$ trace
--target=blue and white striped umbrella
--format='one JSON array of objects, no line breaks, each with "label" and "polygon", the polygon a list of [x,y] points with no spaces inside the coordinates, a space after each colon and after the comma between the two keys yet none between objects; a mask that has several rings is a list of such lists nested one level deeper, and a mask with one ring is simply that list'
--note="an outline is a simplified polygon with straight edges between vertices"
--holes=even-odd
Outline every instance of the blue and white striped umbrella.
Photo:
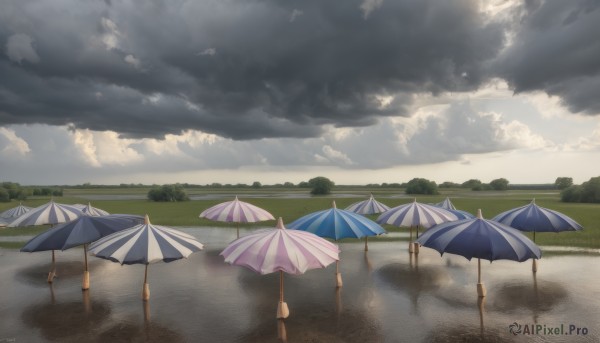
[{"label": "blue and white striped umbrella", "polygon": [[45,225],[49,224],[53,225],[71,221],[83,215],[82,211],[72,205],[68,205],[57,203],[52,200],[50,202],[30,210],[23,215],[17,218],[8,225],[10,227],[21,227],[39,225]]},{"label": "blue and white striped umbrella", "polygon": [[162,261],[165,262],[170,262],[184,258],[186,258],[193,253],[203,249],[203,244],[197,241],[193,236],[168,227],[151,225],[146,214],[145,223],[120,231],[107,236],[95,242],[90,245],[90,253],[94,256],[123,264],[146,264],[143,290],[142,295],[144,300],[149,299],[149,287],[147,281],[147,274],[148,264]]},{"label": "blue and white striped umbrella", "polygon": [[102,209],[91,206],[91,203],[87,203],[89,204],[87,205],[82,208],[82,212],[87,215],[90,216],[106,216],[110,214],[110,213]]},{"label": "blue and white striped umbrella", "polygon": [[535,241],[535,232],[550,232],[573,231],[581,230],[584,228],[574,220],[566,215],[556,211],[541,207],[535,204],[535,198],[530,204],[503,212],[491,219],[522,231],[533,232]]},{"label": "blue and white striped umbrella", "polygon": [[456,208],[451,201],[449,197],[446,197],[443,201],[435,204],[435,206],[436,206],[449,210],[456,210]]},{"label": "blue and white striped umbrella", "polygon": [[364,215],[375,214],[382,213],[390,209],[390,207],[380,202],[376,201],[372,194],[368,200],[357,202],[347,207],[346,210],[352,212]]},{"label": "blue and white striped umbrella", "polygon": [[485,296],[485,291],[481,283],[480,259],[485,259],[491,261],[503,259],[521,262],[531,258],[540,258],[542,254],[540,248],[533,242],[516,229],[494,221],[483,219],[479,209],[477,218],[444,223],[435,226],[424,232],[417,240],[420,245],[437,250],[441,254],[448,253],[460,255],[470,260],[474,257],[478,259],[478,283],[482,289],[480,296]]},{"label": "blue and white striped umbrella", "polygon": [[420,226],[425,228],[429,228],[434,225],[450,221],[455,221],[459,219],[454,213],[439,207],[422,203],[418,203],[415,198],[413,202],[395,207],[381,214],[376,220],[377,223],[382,224],[387,224],[399,227],[407,227],[411,228]]},{"label": "blue and white striped umbrella", "polygon": [[20,202],[19,206],[9,209],[1,213],[0,214],[0,218],[8,219],[13,220],[18,217],[28,212],[33,208],[31,207],[23,206]]}]

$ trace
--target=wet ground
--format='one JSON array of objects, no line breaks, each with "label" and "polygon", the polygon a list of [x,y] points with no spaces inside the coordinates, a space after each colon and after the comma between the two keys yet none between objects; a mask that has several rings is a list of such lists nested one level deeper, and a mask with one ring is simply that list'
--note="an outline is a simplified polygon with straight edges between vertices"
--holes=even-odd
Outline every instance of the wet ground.
[{"label": "wet ground", "polygon": [[454,255],[439,256],[437,252],[422,247],[417,258],[408,253],[406,242],[369,240],[369,251],[365,254],[363,244],[343,243],[340,266],[344,283],[343,288],[335,289],[335,265],[298,276],[285,275],[285,297],[291,315],[283,322],[275,319],[279,290],[278,275],[261,276],[243,268],[225,264],[219,253],[235,236],[235,230],[212,228],[192,228],[183,230],[196,236],[207,247],[204,251],[191,255],[188,260],[154,264],[149,267],[150,301],[145,304],[141,299],[144,266],[126,266],[90,257],[91,290],[81,292],[82,248],[57,253],[57,278],[51,286],[45,281],[50,262],[50,252],[22,253],[15,250],[0,250],[0,342],[280,342],[475,342],[600,342],[600,255],[595,251],[589,252],[566,249],[549,253],[539,262],[538,274],[531,273],[531,261],[520,263],[506,261],[482,262],[482,279],[489,293],[482,303],[476,295],[477,263]]}]

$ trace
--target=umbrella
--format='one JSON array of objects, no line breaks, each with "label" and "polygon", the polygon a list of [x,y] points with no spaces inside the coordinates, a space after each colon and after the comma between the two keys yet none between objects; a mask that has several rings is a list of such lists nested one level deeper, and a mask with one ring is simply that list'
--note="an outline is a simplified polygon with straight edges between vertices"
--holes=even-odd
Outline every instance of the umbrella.
[{"label": "umbrella", "polygon": [[409,252],[413,252],[418,253],[418,244],[412,245],[412,228],[417,227],[417,239],[419,235],[418,227],[421,226],[427,229],[434,225],[450,221],[458,220],[457,215],[444,209],[431,205],[418,203],[415,198],[413,202],[395,207],[381,214],[375,221],[380,224],[388,224],[399,227],[410,227],[410,235]]},{"label": "umbrella", "polygon": [[243,266],[263,275],[279,271],[280,277],[280,295],[277,312],[277,318],[287,318],[289,314],[288,306],[283,300],[283,272],[294,274],[302,274],[310,269],[323,268],[339,259],[339,249],[336,245],[309,232],[293,230],[286,230],[280,216],[275,229],[260,230],[235,240],[220,253],[228,264]]},{"label": "umbrella", "polygon": [[144,223],[131,228],[116,232],[101,239],[91,244],[89,251],[94,256],[123,264],[145,264],[145,272],[142,296],[143,300],[148,300],[150,295],[149,286],[147,282],[148,265],[159,261],[170,262],[188,257],[192,253],[199,251],[203,249],[203,245],[192,236],[177,230],[162,226],[156,226],[151,224],[146,214]]},{"label": "umbrella", "polygon": [[26,243],[21,252],[32,252],[54,250],[65,250],[80,245],[84,245],[84,271],[82,285],[83,290],[89,289],[89,273],[87,259],[87,248],[88,244],[101,238],[117,231],[132,227],[143,222],[143,217],[134,215],[115,214],[101,217],[82,216],[72,221],[58,225],[36,236]]},{"label": "umbrella", "polygon": [[82,212],[89,216],[105,216],[110,214],[107,211],[97,208],[91,206],[91,203],[88,203],[88,205],[84,206],[82,210]]},{"label": "umbrella", "polygon": [[449,210],[456,210],[456,208],[451,201],[449,197],[446,197],[443,201],[435,204],[433,205]]},{"label": "umbrella", "polygon": [[474,219],[469,219],[440,224],[424,232],[417,242],[422,245],[437,250],[440,254],[449,253],[463,256],[469,260],[474,257],[478,259],[478,281],[477,288],[479,297],[483,297],[487,294],[481,279],[481,258],[491,261],[504,259],[522,262],[530,258],[541,258],[541,249],[517,230],[506,225],[490,220],[484,220],[479,209],[478,217]]},{"label": "umbrella", "polygon": [[382,203],[375,200],[372,194],[371,194],[369,199],[362,201],[354,203],[346,208],[345,210],[363,215],[374,214],[382,213],[390,209],[390,207]]},{"label": "umbrella", "polygon": [[[298,219],[287,225],[290,229],[306,231],[313,233],[321,237],[325,237],[337,240],[345,238],[359,238],[379,235],[387,232],[382,227],[373,221],[359,214],[345,210],[337,209],[335,201],[333,201],[331,209],[314,212]],[[336,261],[336,278],[338,287],[342,286],[341,274],[339,272],[339,263]],[[365,238],[365,252],[369,249]]]},{"label": "umbrella", "polygon": [[235,200],[221,203],[207,209],[202,212],[199,216],[200,218],[204,218],[215,221],[236,223],[237,237],[239,238],[239,228],[237,224],[242,223],[252,223],[262,221],[273,220],[275,219],[272,214],[263,209],[249,203],[238,200],[236,195]]},{"label": "umbrella", "polygon": [[[496,221],[522,231],[533,232],[533,240],[535,243],[535,232],[549,232],[572,231],[581,230],[584,228],[571,218],[559,212],[538,206],[534,198],[530,204],[503,212],[496,216],[492,220]],[[537,271],[537,263],[534,258],[532,266],[533,273]]]},{"label": "umbrella", "polygon": [[[53,225],[68,222],[76,219],[83,214],[78,208],[68,205],[57,203],[52,200],[45,204],[31,210],[11,222],[8,226],[11,227],[21,227],[39,225]],[[51,270],[48,275],[48,282],[52,283],[53,279],[56,275],[55,270],[55,254],[53,249],[52,252],[52,265]]]},{"label": "umbrella", "polygon": [[31,207],[23,206],[20,202],[19,206],[9,209],[0,213],[0,218],[3,218],[12,220],[15,218],[19,217],[32,209]]}]

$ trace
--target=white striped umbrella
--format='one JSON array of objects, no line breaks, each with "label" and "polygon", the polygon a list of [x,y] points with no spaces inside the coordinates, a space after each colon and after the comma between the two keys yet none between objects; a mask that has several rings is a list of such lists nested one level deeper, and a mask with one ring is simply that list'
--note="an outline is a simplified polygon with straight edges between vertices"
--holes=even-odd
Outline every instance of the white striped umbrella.
[{"label": "white striped umbrella", "polygon": [[[426,204],[418,203],[415,198],[413,202],[395,207],[381,214],[376,220],[377,223],[382,224],[387,224],[399,227],[408,227],[410,231],[410,240],[412,243],[412,228],[417,227],[417,239],[419,235],[418,227],[420,226],[427,229],[434,225],[450,221],[455,221],[459,219],[454,213],[436,206]],[[418,245],[409,244],[409,251],[413,252],[413,246],[417,248],[416,253],[418,253]]]},{"label": "white striped umbrella", "polygon": [[[7,226],[12,227],[22,227],[48,224],[52,225],[64,223],[74,220],[83,215],[83,214],[78,208],[71,205],[68,205],[57,203],[52,200],[45,204],[31,210],[16,219]],[[52,264],[51,269],[48,275],[48,282],[51,283],[56,275],[56,263],[54,250],[52,250]]]},{"label": "white striped umbrella", "polygon": [[474,257],[478,259],[478,296],[484,297],[486,292],[481,280],[481,258],[491,261],[503,259],[522,262],[530,258],[541,258],[541,250],[535,243],[515,229],[492,220],[484,220],[479,209],[477,218],[444,223],[437,225],[426,231],[416,241],[422,245],[437,250],[441,254],[448,253],[460,255],[470,260]]},{"label": "white striped umbrella", "polygon": [[[491,219],[496,221],[522,231],[533,232],[533,240],[535,243],[535,232],[548,232],[575,231],[581,230],[584,228],[574,220],[566,215],[556,211],[538,206],[534,198],[530,204],[503,212]],[[537,272],[537,263],[534,258],[532,266],[533,272]]]},{"label": "white striped umbrella", "polygon": [[237,197],[232,201],[224,202],[211,207],[203,211],[199,216],[200,218],[204,218],[215,221],[236,223],[237,237],[239,238],[239,228],[237,224],[242,223],[251,223],[270,220],[274,220],[275,219],[272,214],[265,210],[249,203],[241,201]]},{"label": "white striped umbrella", "polygon": [[347,207],[346,210],[349,211],[360,214],[365,215],[382,213],[388,211],[390,207],[382,203],[375,200],[372,194],[371,194],[369,199],[362,201],[354,203]]},{"label": "white striped umbrella", "polygon": [[148,265],[154,263],[162,261],[167,263],[187,257],[192,253],[199,251],[203,249],[203,244],[197,241],[193,236],[174,229],[162,226],[156,226],[151,224],[147,215],[145,217],[145,223],[109,235],[91,244],[89,251],[94,256],[122,264],[145,264],[145,273],[142,297],[144,300],[148,300],[150,295],[149,287],[147,280]]},{"label": "white striped umbrella", "polygon": [[277,222],[276,229],[259,230],[234,241],[225,248],[220,254],[225,258],[225,262],[234,265],[243,266],[263,275],[279,271],[280,277],[280,296],[277,314],[277,318],[285,318],[289,316],[289,309],[283,299],[283,272],[294,274],[302,274],[310,269],[323,268],[340,259],[338,246],[316,235],[309,232],[294,230],[285,230],[281,216]]},{"label": "white striped umbrella", "polygon": [[12,220],[15,218],[19,217],[32,209],[32,207],[23,206],[20,202],[19,206],[9,209],[1,213],[0,214],[0,218],[3,218]]},{"label": "white striped umbrella", "polygon": [[88,205],[84,206],[82,210],[83,213],[89,216],[105,216],[110,214],[110,213],[102,209],[91,206],[91,203],[88,203]]},{"label": "white striped umbrella", "polygon": [[435,206],[436,206],[449,210],[456,210],[456,208],[451,201],[449,197],[446,197],[443,201],[435,204]]}]

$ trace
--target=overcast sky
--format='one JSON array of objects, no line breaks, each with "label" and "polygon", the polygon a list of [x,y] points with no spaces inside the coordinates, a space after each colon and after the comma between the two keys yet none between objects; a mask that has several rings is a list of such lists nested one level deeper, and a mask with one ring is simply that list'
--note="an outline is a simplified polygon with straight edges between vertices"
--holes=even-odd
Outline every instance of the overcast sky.
[{"label": "overcast sky", "polygon": [[501,176],[513,183],[553,183],[556,177],[573,177],[576,184],[600,175],[600,1],[357,0],[339,1],[305,0],[124,1],[116,0],[3,0],[0,4],[0,180],[26,184],[211,183],[273,183],[305,181],[316,176],[325,176],[340,184],[405,182],[415,177],[460,183],[474,177],[486,183]]}]

